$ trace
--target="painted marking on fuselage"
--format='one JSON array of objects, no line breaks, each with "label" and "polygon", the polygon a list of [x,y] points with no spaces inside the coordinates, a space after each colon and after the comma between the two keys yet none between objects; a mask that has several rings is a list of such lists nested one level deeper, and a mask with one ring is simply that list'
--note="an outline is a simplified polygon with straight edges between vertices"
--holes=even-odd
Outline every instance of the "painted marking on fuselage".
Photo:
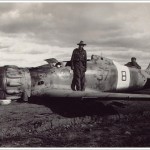
[{"label": "painted marking on fuselage", "polygon": [[118,63],[114,61],[113,62],[117,69],[118,75],[117,86],[117,90],[125,89],[129,88],[130,82],[130,72],[128,67],[126,66],[121,65]]}]

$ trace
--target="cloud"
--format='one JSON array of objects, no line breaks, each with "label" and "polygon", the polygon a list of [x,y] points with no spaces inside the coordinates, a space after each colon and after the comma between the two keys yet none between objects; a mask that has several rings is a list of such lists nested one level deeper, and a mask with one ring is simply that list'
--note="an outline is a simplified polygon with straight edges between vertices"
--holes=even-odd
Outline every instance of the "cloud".
[{"label": "cloud", "polygon": [[[0,46],[1,57],[5,58],[5,61],[0,63],[3,65],[8,62],[18,65],[29,66],[42,64],[44,59],[52,57],[57,57],[57,59],[70,59],[72,51],[77,45],[76,45],[80,40],[84,40],[87,44],[86,48],[89,58],[92,53],[101,55],[102,52],[106,56],[124,63],[130,60],[130,56],[136,56],[143,67],[144,67],[148,60],[150,44],[150,23],[149,19],[150,17],[150,3],[1,3],[0,8]],[[12,60],[11,62],[11,57],[14,57],[18,61]]]}]

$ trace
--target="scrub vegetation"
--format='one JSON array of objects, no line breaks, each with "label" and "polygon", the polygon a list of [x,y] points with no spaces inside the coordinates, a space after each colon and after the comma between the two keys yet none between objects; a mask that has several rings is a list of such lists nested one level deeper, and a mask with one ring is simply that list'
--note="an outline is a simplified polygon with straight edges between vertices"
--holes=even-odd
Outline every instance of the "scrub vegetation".
[{"label": "scrub vegetation", "polygon": [[[140,111],[136,113],[125,115],[121,115],[119,120],[118,115],[114,115],[108,116],[103,114],[103,116],[99,115],[94,112],[95,108],[91,109],[91,108],[96,106],[91,104],[91,101],[89,105],[85,105],[81,106],[80,102],[76,102],[69,105],[67,105],[67,102],[62,103],[65,105],[58,105],[58,101],[56,99],[55,103],[49,103],[49,106],[53,106],[51,108],[47,106],[42,104],[28,103],[24,103],[12,102],[12,104],[5,106],[0,106],[0,115],[1,113],[0,122],[0,146],[3,147],[150,147],[150,111]],[[84,106],[91,112],[86,114],[87,110],[83,110]],[[76,112],[81,111],[75,114],[75,110],[72,109],[73,105],[76,110]],[[57,108],[53,107],[57,104]],[[76,105],[79,105],[77,110]]]}]

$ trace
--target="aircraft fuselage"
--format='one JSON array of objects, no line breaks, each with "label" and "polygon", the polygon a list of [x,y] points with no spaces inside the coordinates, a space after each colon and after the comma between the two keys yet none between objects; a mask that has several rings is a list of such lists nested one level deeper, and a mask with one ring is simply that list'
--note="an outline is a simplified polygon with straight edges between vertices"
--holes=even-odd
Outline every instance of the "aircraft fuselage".
[{"label": "aircraft fuselage", "polygon": [[[58,95],[60,90],[71,90],[71,84],[73,76],[73,72],[70,66],[52,67],[48,63],[47,65],[41,66],[34,68],[19,68],[15,66],[5,66],[0,68],[0,87],[1,99],[7,98],[14,99],[21,98],[22,93],[26,93],[28,97],[39,95],[42,95],[46,90],[50,94],[52,94],[52,91],[55,91],[54,97]],[[94,91],[117,92],[124,92],[135,91],[143,89],[147,82],[147,76],[146,72],[135,68],[131,68],[127,67],[109,59],[99,56],[93,55],[90,61],[87,62],[86,81],[86,91]]]},{"label": "aircraft fuselage", "polygon": [[[90,90],[116,92],[120,92],[135,91],[143,88],[147,81],[146,75],[144,74],[145,72],[135,68],[130,68],[126,66],[120,64],[114,61],[109,60],[109,59],[98,56],[92,56],[95,57],[91,59],[87,64],[88,67],[86,73],[86,91]],[[73,76],[73,71],[72,71],[70,66],[64,66],[59,68],[55,67],[48,69],[40,68],[40,67],[36,69],[30,70],[32,85],[32,91],[34,95],[38,94],[39,91],[45,88],[54,89],[59,90],[57,89],[71,90],[71,84]]]}]

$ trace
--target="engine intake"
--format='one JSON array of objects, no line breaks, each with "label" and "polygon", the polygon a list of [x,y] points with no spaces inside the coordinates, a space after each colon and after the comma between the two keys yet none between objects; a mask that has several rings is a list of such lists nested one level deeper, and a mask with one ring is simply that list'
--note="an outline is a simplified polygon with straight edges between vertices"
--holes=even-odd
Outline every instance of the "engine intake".
[{"label": "engine intake", "polygon": [[31,78],[29,70],[25,68],[19,68],[16,66],[3,66],[5,67],[0,67],[0,100],[2,99],[6,99],[16,100],[22,98],[22,95],[26,94],[29,98],[31,94]]}]

